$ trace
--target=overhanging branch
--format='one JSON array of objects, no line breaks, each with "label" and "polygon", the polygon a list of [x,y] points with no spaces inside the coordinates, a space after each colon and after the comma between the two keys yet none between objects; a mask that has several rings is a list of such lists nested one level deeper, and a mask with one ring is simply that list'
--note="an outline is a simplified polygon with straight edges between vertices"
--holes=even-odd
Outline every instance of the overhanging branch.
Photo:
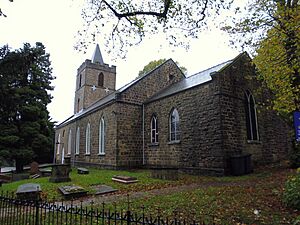
[{"label": "overhanging branch", "polygon": [[117,12],[117,10],[112,7],[106,0],[101,1],[113,12],[116,17],[120,19],[125,17],[126,18],[141,15],[145,15],[154,16],[160,18],[167,18],[167,14],[169,10],[170,6],[172,0],[165,0],[164,9],[162,12],[146,11],[136,11],[121,13]]}]

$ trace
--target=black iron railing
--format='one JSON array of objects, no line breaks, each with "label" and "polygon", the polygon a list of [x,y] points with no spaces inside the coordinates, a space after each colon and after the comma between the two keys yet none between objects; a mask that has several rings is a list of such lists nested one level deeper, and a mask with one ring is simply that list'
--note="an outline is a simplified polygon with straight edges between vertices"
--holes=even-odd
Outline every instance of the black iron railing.
[{"label": "black iron railing", "polygon": [[2,192],[0,195],[0,224],[3,225],[99,225],[167,225],[204,225],[204,223],[196,223],[196,221],[179,220],[175,213],[173,219],[165,218],[158,213],[158,215],[154,217],[145,215],[144,211],[139,215],[129,210],[130,209],[117,211],[115,206],[115,210],[105,209],[104,202],[100,208],[94,208],[93,205],[86,207],[71,204],[68,205],[52,203],[46,201],[18,199],[12,194]]}]

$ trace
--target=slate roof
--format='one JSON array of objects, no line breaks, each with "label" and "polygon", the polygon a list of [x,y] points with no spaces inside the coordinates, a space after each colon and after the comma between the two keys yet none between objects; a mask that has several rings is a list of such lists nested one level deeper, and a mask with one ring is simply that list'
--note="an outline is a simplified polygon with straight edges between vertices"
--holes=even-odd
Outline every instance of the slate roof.
[{"label": "slate roof", "polygon": [[191,88],[207,82],[211,80],[212,80],[211,73],[218,72],[228,65],[234,61],[234,59],[222,63],[210,68],[197,73],[186,78],[166,88],[152,97],[145,102],[150,102],[169,96],[177,93]]},{"label": "slate roof", "polygon": [[[245,53],[243,53],[233,59],[219,64],[215,66],[195,74],[183,79],[179,82],[175,83],[159,92],[155,95],[147,100],[145,103],[147,103],[169,96],[191,88],[210,81],[212,80],[211,73],[219,72],[233,62],[238,58]],[[101,107],[102,107],[110,103],[116,99],[117,95],[123,92],[132,86],[137,83],[145,77],[152,73],[153,70],[143,76],[139,77],[131,82],[125,85],[114,92],[96,102],[88,108],[80,112],[75,114],[64,121],[57,126],[57,128],[85,115],[94,111]],[[155,70],[164,64],[171,59],[170,59],[165,62],[159,66],[154,69]]]}]

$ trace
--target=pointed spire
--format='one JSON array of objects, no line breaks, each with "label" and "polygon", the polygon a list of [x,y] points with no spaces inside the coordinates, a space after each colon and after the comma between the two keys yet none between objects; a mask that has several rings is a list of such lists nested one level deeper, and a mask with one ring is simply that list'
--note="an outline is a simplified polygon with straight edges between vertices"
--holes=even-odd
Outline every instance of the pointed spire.
[{"label": "pointed spire", "polygon": [[94,52],[92,58],[92,62],[94,63],[98,63],[103,65],[104,64],[101,52],[98,44],[97,44]]}]

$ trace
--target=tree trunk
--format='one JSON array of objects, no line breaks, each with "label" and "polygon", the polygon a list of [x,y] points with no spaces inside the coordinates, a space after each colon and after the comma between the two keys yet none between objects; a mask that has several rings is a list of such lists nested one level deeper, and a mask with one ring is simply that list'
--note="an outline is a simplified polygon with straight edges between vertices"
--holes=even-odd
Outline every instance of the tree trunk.
[{"label": "tree trunk", "polygon": [[23,172],[23,167],[24,165],[22,159],[17,159],[15,160],[16,164],[16,172],[19,173]]}]

